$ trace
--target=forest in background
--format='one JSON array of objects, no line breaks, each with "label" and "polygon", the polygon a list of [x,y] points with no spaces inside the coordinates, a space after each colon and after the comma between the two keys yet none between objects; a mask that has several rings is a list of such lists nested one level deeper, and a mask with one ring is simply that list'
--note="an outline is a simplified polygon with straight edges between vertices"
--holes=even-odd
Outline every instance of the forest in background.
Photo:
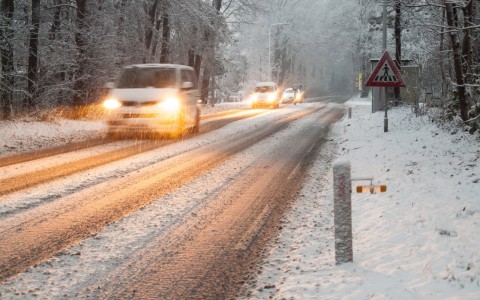
[{"label": "forest in background", "polygon": [[286,87],[299,83],[306,85],[309,95],[316,96],[330,94],[350,94],[354,92],[354,75],[370,69],[369,59],[381,57],[382,49],[382,7],[387,6],[387,48],[397,61],[410,60],[421,67],[421,92],[416,103],[421,102],[427,93],[442,99],[440,119],[453,120],[471,132],[480,130],[480,0],[294,0],[5,0],[0,0],[0,119],[9,119],[54,108],[81,108],[100,101],[105,92],[105,83],[113,80],[122,66],[139,63],[178,63],[192,66],[197,74],[204,102],[220,101],[232,93],[247,92],[254,82],[271,79]]}]

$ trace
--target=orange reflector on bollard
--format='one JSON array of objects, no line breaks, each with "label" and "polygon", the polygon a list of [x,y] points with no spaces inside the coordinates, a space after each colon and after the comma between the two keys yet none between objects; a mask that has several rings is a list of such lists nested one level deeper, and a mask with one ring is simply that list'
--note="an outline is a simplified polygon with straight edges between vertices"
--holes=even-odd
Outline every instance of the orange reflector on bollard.
[{"label": "orange reflector on bollard", "polygon": [[366,193],[370,192],[371,193],[386,192],[387,188],[386,185],[367,185],[363,186],[357,186],[356,189],[357,193]]}]

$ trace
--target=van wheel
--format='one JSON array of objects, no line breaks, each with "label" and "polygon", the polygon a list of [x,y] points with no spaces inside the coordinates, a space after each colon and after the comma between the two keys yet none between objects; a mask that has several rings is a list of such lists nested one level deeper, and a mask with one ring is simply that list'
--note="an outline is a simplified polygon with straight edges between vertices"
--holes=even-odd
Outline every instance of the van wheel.
[{"label": "van wheel", "polygon": [[199,132],[200,126],[200,112],[198,108],[197,107],[195,119],[195,124],[192,129],[193,130],[191,130],[193,134],[197,134]]},{"label": "van wheel", "polygon": [[185,119],[184,112],[182,112],[178,117],[176,127],[177,127],[175,132],[170,135],[174,138],[181,138],[185,133]]}]

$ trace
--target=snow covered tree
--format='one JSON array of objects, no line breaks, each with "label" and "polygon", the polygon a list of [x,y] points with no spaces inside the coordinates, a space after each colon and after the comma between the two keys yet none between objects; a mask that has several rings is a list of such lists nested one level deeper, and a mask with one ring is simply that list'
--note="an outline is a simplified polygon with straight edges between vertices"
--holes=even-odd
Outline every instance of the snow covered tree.
[{"label": "snow covered tree", "polygon": [[40,0],[31,0],[31,21],[29,37],[29,50],[28,59],[27,82],[27,94],[24,100],[24,107],[29,109],[34,107],[34,103],[36,96],[37,83],[38,71],[38,49],[39,45],[38,40],[39,36],[40,16]]},{"label": "snow covered tree", "polygon": [[5,119],[9,119],[11,115],[11,107],[13,100],[14,78],[14,54],[13,45],[14,31],[13,26],[14,4],[14,0],[2,0],[0,3],[0,57],[1,61],[0,78],[0,101],[2,116]]}]

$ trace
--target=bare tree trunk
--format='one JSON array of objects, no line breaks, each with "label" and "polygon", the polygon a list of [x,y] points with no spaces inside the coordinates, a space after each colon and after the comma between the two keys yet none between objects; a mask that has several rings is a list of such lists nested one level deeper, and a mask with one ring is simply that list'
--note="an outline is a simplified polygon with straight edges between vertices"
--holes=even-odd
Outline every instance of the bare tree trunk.
[{"label": "bare tree trunk", "polygon": [[444,0],[446,15],[446,19],[447,21],[453,55],[453,60],[455,73],[457,94],[459,103],[460,112],[460,116],[463,121],[465,121],[468,119],[467,108],[466,90],[462,65],[462,58],[459,39],[456,33],[455,26],[455,17],[453,9],[453,4],[448,0]]},{"label": "bare tree trunk", "polygon": [[[158,44],[158,38],[154,38],[152,43],[151,50],[151,57],[153,58],[155,57]],[[155,32],[159,32],[161,24],[162,24],[162,20],[161,19],[157,19],[155,23]]]},{"label": "bare tree trunk", "polygon": [[[157,9],[159,2],[159,0],[154,0],[149,10],[148,11],[148,24],[145,34],[145,48],[147,51],[147,53],[150,53],[152,42],[155,23],[155,19],[157,14]],[[145,57],[144,62],[146,62],[146,58]]]},{"label": "bare tree trunk", "polygon": [[222,4],[222,0],[213,0],[213,4],[217,12],[221,12],[220,11]]},{"label": "bare tree trunk", "polygon": [[2,10],[0,13],[0,38],[5,44],[0,47],[1,66],[0,81],[0,102],[3,119],[11,119],[11,107],[13,100],[14,74],[14,55],[12,43],[14,36],[13,24],[14,4],[14,0],[2,0],[1,4]]},{"label": "bare tree trunk", "polygon": [[27,88],[27,95],[24,101],[24,108],[30,109],[34,107],[37,90],[38,60],[38,44],[40,17],[40,0],[31,0],[32,9],[31,22],[29,44],[28,68],[27,77],[28,81]]},{"label": "bare tree trunk", "polygon": [[467,2],[467,3],[463,10],[464,14],[464,21],[462,55],[464,60],[463,67],[464,65],[463,71],[465,75],[465,83],[472,83],[473,73],[472,69],[473,63],[472,33],[472,26],[474,26],[474,1],[472,0]]},{"label": "bare tree trunk", "polygon": [[[401,35],[402,31],[401,24],[401,2],[400,0],[396,0],[394,5],[395,7],[395,21],[394,25],[395,47],[395,57],[397,65],[397,66],[400,70],[402,64],[401,59],[401,48],[402,50],[401,41]],[[399,87],[394,87],[395,105],[399,105],[398,104],[401,100],[400,89]]]},{"label": "bare tree trunk", "polygon": [[202,61],[202,56],[197,54],[198,55],[195,55],[194,67],[195,73],[197,77],[197,79],[199,78],[200,74],[201,65]]},{"label": "bare tree trunk", "polygon": [[160,59],[160,63],[166,63],[169,51],[169,45],[171,29],[169,23],[169,16],[167,12],[168,11],[165,11],[162,17],[162,25],[163,23],[162,32],[162,42]]},{"label": "bare tree trunk", "polygon": [[189,50],[188,53],[188,66],[193,67],[194,67],[195,59],[195,52],[193,50]]},{"label": "bare tree trunk", "polygon": [[441,30],[440,37],[439,54],[440,56],[439,65],[442,81],[442,87],[441,85],[442,91],[442,97],[445,96],[446,91],[445,87],[446,77],[445,72],[444,57],[443,53],[444,49],[444,31],[445,15],[445,11],[446,10],[442,9],[442,17]]},{"label": "bare tree trunk", "polygon": [[77,49],[78,54],[77,59],[77,67],[75,71],[75,78],[73,102],[73,106],[79,106],[85,102],[87,85],[84,77],[86,72],[86,39],[85,34],[86,26],[85,22],[86,12],[86,4],[87,0],[76,0],[76,24],[75,41]]},{"label": "bare tree trunk", "polygon": [[[207,102],[208,95],[210,87],[210,83],[212,74],[212,66],[205,65],[202,82],[202,87],[201,98],[203,103]],[[217,12],[218,13],[219,13],[222,5],[222,0],[213,0],[212,4]],[[205,40],[209,43],[210,39],[214,40],[215,38],[212,33],[207,32]],[[216,63],[214,62],[215,58],[215,42],[213,42],[212,53],[211,58],[212,56],[212,60],[211,63]],[[212,100],[214,100],[213,97],[214,91],[212,91]]]},{"label": "bare tree trunk", "polygon": [[201,88],[202,86],[201,95],[202,103],[206,104],[207,103],[209,90],[210,82],[211,72],[209,68],[204,68],[202,83]]},{"label": "bare tree trunk", "polygon": [[195,51],[191,50],[189,50],[188,53],[188,66],[190,66],[194,68],[195,74],[197,78],[198,79],[199,79],[201,66],[202,60],[202,56],[195,54]]},{"label": "bare tree trunk", "polygon": [[62,0],[55,0],[54,3],[55,7],[56,6],[54,10],[53,21],[50,28],[49,35],[49,39],[51,40],[55,40],[56,36],[56,34],[60,26],[60,17],[62,5]]}]

